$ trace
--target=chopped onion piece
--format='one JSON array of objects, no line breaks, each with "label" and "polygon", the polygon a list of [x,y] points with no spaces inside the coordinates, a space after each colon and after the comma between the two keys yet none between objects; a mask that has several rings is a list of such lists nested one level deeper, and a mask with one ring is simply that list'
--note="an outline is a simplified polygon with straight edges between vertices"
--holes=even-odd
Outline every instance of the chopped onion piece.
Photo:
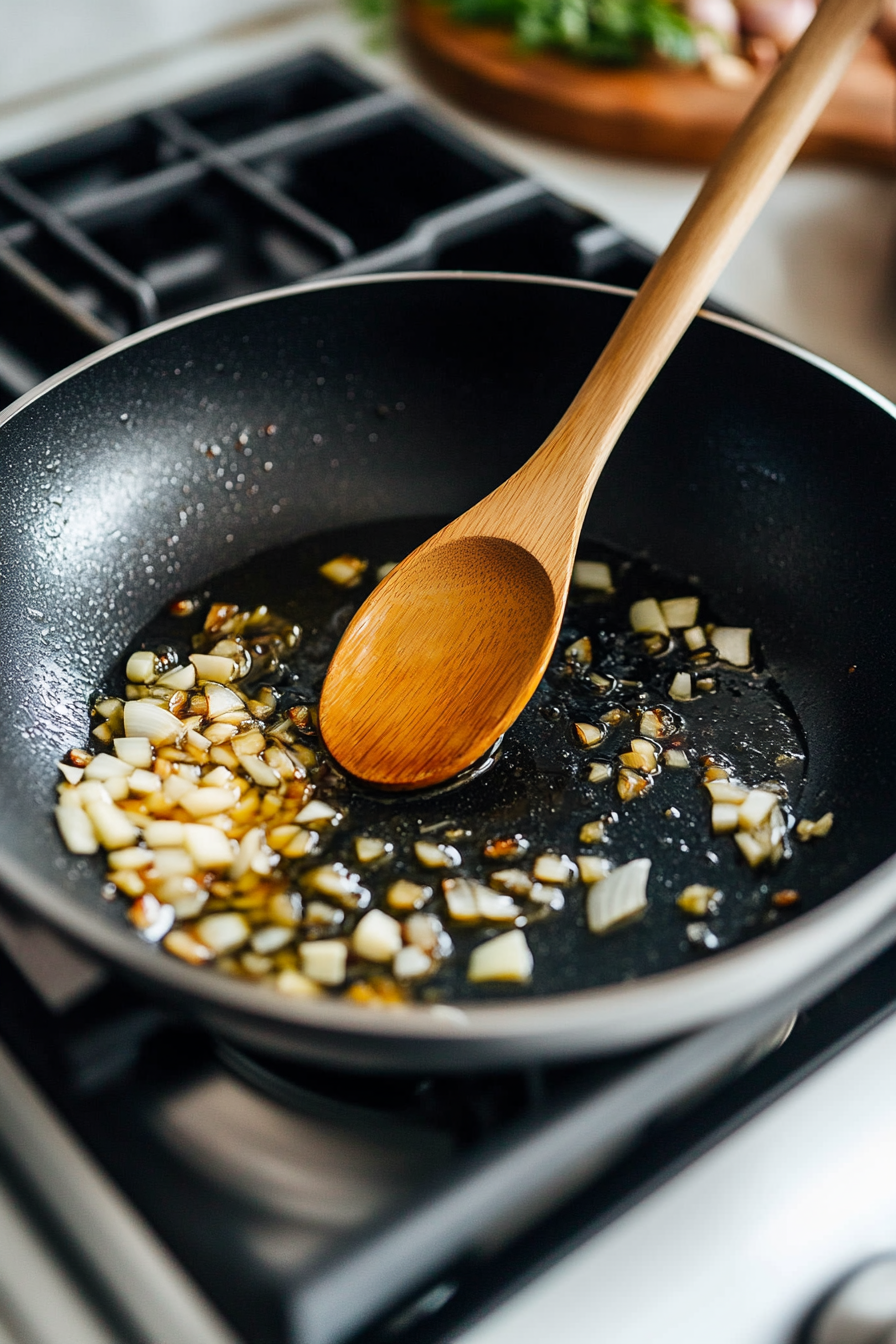
[{"label": "chopped onion piece", "polygon": [[158,898],[172,904],[178,919],[193,919],[200,914],[209,897],[209,893],[202,887],[187,873],[169,875],[155,887]]},{"label": "chopped onion piece", "polygon": [[632,628],[635,632],[641,634],[658,633],[665,636],[669,636],[669,629],[658,602],[652,598],[646,598],[631,605],[629,615]]},{"label": "chopped onion piece", "polygon": [[444,879],[443,890],[450,917],[460,922],[477,922],[481,917],[477,893],[478,883],[464,878],[457,879]]},{"label": "chopped onion piece", "polygon": [[79,807],[71,807],[57,806],[55,810],[57,825],[64,843],[71,853],[86,855],[96,853],[99,847],[99,843],[89,816]]},{"label": "chopped onion piece", "polygon": [[619,758],[621,765],[642,772],[650,774],[655,773],[657,769],[657,755],[631,751],[620,754]]},{"label": "chopped onion piece", "polygon": [[169,688],[173,691],[189,691],[193,689],[196,683],[196,670],[191,661],[188,665],[173,668],[158,678],[156,685]]},{"label": "chopped onion piece", "polygon": [[114,873],[120,868],[148,868],[152,860],[152,852],[137,845],[128,845],[127,849],[113,849],[109,856],[109,866]]},{"label": "chopped onion piece", "polygon": [[155,682],[157,664],[156,655],[151,651],[142,650],[134,653],[129,657],[126,666],[126,676],[129,683],[146,684]]},{"label": "chopped onion piece", "polygon": [[221,831],[210,825],[184,823],[184,843],[189,854],[199,869],[223,869],[229,867],[234,858],[234,849],[228,837]]},{"label": "chopped onion piece", "polygon": [[734,832],[738,829],[739,821],[739,807],[733,803],[717,802],[712,804],[711,817],[711,825],[714,834],[725,834]]},{"label": "chopped onion piece", "polygon": [[669,694],[672,699],[681,702],[686,702],[692,700],[692,680],[690,674],[684,671],[679,671],[674,676],[669,689]]},{"label": "chopped onion piece", "polygon": [[596,672],[589,673],[588,679],[601,693],[605,692],[611,688],[613,684],[612,680]]},{"label": "chopped onion piece", "polygon": [[58,763],[58,767],[67,782],[72,785],[76,785],[80,782],[84,775],[84,767],[77,767],[69,764],[63,761]]},{"label": "chopped onion piece", "polygon": [[[232,880],[237,880],[254,868],[254,862],[261,853],[265,838],[264,830],[260,827],[256,827],[249,830],[240,840],[238,853],[230,865],[229,876]],[[268,864],[267,871],[271,870]]]},{"label": "chopped onion piece", "polygon": [[90,761],[84,770],[84,780],[97,780],[105,782],[117,777],[128,777],[134,767],[116,756],[104,753],[96,756]]},{"label": "chopped onion piece", "polygon": [[219,745],[232,739],[238,734],[238,728],[234,725],[223,723],[214,723],[206,726],[203,731],[203,735],[207,741],[215,745]]},{"label": "chopped onion piece", "polygon": [[322,801],[312,800],[297,814],[296,821],[303,826],[319,825],[330,822],[335,823],[339,816],[335,809]]},{"label": "chopped onion piece", "polygon": [[299,950],[304,974],[314,982],[333,987],[342,984],[345,978],[347,955],[347,946],[343,941],[331,939],[317,939],[302,943]]},{"label": "chopped onion piece", "polygon": [[209,915],[199,920],[195,927],[195,935],[208,947],[218,955],[230,952],[244,945],[249,938],[250,928],[244,916],[237,912],[222,912]]},{"label": "chopped onion piece", "polygon": [[86,781],[75,787],[69,796],[80,806],[85,807],[90,803],[96,802],[111,803],[112,799],[107,787],[108,781],[104,783],[96,780]]},{"label": "chopped onion piece", "polygon": [[176,741],[184,731],[182,721],[159,704],[146,699],[130,701],[126,704],[123,712],[126,737],[146,738],[155,746],[162,746]]},{"label": "chopped onion piece", "polygon": [[163,939],[163,946],[170,953],[192,965],[200,965],[206,963],[214,958],[214,952],[186,929],[174,929]]},{"label": "chopped onion piece", "polygon": [[389,886],[386,899],[389,905],[395,909],[405,911],[420,909],[431,897],[433,893],[431,887],[425,886],[404,879],[400,879]]},{"label": "chopped onion piece", "polygon": [[312,927],[336,926],[344,922],[344,912],[323,901],[312,900],[307,903],[304,919],[304,923]]},{"label": "chopped onion piece", "polygon": [[166,799],[172,805],[179,803],[181,798],[192,791],[196,787],[189,779],[179,774],[172,774],[163,779],[163,792]]},{"label": "chopped onion piece", "polygon": [[590,665],[592,658],[592,645],[589,636],[584,636],[577,640],[566,648],[565,653],[566,662],[575,663],[582,667]]},{"label": "chopped onion piece", "polygon": [[801,819],[796,826],[796,831],[800,840],[805,842],[815,838],[822,838],[828,834],[832,827],[834,819],[833,813],[829,811],[816,821]]},{"label": "chopped onion piece", "polygon": [[251,939],[251,945],[254,951],[262,955],[268,955],[281,949],[294,939],[294,932],[289,928],[282,925],[272,924],[256,929],[253,933]]},{"label": "chopped onion piece", "polygon": [[226,812],[238,802],[240,797],[238,789],[218,788],[212,787],[208,788],[194,787],[180,798],[179,804],[196,819],[203,818]]},{"label": "chopped onion piece", "polygon": [[628,766],[623,766],[620,770],[617,777],[617,791],[621,801],[630,801],[651,787],[651,778]]},{"label": "chopped onion piece", "polygon": [[368,566],[368,562],[350,554],[345,554],[338,556],[319,567],[319,573],[335,585],[343,587],[353,587],[357,585]]},{"label": "chopped onion piece", "polygon": [[[242,768],[253,780],[258,785],[265,788],[276,788],[280,782],[280,776],[270,765],[259,757],[251,756],[240,756],[239,763]],[[315,806],[312,802],[309,806]]]},{"label": "chopped onion piece", "polygon": [[467,974],[469,980],[476,983],[496,981],[521,983],[530,980],[534,962],[522,929],[514,929],[477,946],[470,956]]},{"label": "chopped onion piece", "polygon": [[646,711],[641,716],[639,723],[639,730],[642,736],[656,739],[664,736],[664,726],[659,717],[655,711]]},{"label": "chopped onion piece", "polygon": [[320,845],[320,838],[317,832],[299,827],[294,835],[284,846],[281,852],[288,858],[297,858],[312,855]]},{"label": "chopped onion piece", "polygon": [[451,949],[450,940],[443,930],[441,922],[436,916],[429,914],[413,914],[404,923],[404,935],[408,943],[417,947],[431,954],[447,955]]},{"label": "chopped onion piece", "polygon": [[434,869],[441,868],[451,868],[459,866],[461,862],[461,855],[454,846],[423,841],[417,841],[414,845],[414,849],[417,859],[423,866]]},{"label": "chopped onion piece", "polygon": [[152,767],[153,759],[153,749],[149,737],[128,736],[115,738],[114,749],[117,757],[124,763],[133,768],[148,770]]},{"label": "chopped onion piece", "polygon": [[684,597],[675,599],[668,599],[660,603],[662,615],[669,629],[680,629],[686,627],[695,627],[699,605],[699,597]]},{"label": "chopped onion piece", "polygon": [[175,919],[175,912],[171,904],[159,902],[155,896],[149,893],[141,894],[128,911],[128,919],[137,929],[145,941],[154,943],[160,941],[171,929]]},{"label": "chopped onion piece", "polygon": [[613,591],[612,577],[610,568],[605,562],[579,560],[574,563],[572,574],[572,584],[582,588],[610,593]]},{"label": "chopped onion piece", "polygon": [[751,628],[721,627],[716,626],[712,631],[710,639],[721,660],[737,667],[747,667],[751,664],[750,642]]},{"label": "chopped onion piece", "polygon": [[396,954],[393,961],[393,973],[398,980],[405,980],[418,979],[428,974],[432,969],[433,965],[431,957],[420,947],[411,944],[400,949]]},{"label": "chopped onion piece", "polygon": [[707,639],[704,631],[701,626],[695,625],[693,627],[684,631],[683,636],[686,644],[689,650],[696,652],[706,647],[707,643]]},{"label": "chopped onion piece", "polygon": [[109,875],[115,888],[131,898],[135,898],[144,894],[145,890],[145,884],[137,871],[127,869]]},{"label": "chopped onion piece", "polygon": [[745,799],[741,804],[739,814],[739,826],[745,830],[753,830],[758,828],[767,820],[777,803],[776,794],[760,789],[749,790]]},{"label": "chopped onion piece", "polygon": [[580,828],[579,835],[580,843],[586,844],[601,843],[605,838],[605,824],[603,820],[599,819],[586,823]]},{"label": "chopped onion piece", "polygon": [[590,767],[588,778],[590,782],[596,783],[604,781],[612,777],[612,769],[606,762],[595,762]]},{"label": "chopped onion piece", "polygon": [[269,900],[268,909],[268,914],[271,920],[277,923],[294,929],[301,923],[302,913],[302,902],[300,896],[296,893],[279,892]]},{"label": "chopped onion piece", "polygon": [[201,681],[225,684],[234,680],[238,672],[237,664],[231,658],[221,657],[210,654],[191,654],[190,663],[194,666],[196,677]]},{"label": "chopped onion piece", "polygon": [[402,927],[400,923],[380,909],[372,909],[363,916],[355,928],[352,938],[352,946],[355,953],[362,958],[377,962],[387,962],[392,960],[401,949],[403,944]]},{"label": "chopped onion piece", "polygon": [[564,893],[559,887],[535,882],[532,886],[528,898],[534,904],[557,910],[562,909],[565,903]]},{"label": "chopped onion piece", "polygon": [[204,773],[199,781],[200,786],[208,788],[214,787],[218,788],[227,786],[232,783],[234,777],[232,772],[226,766],[220,765],[211,769]]},{"label": "chopped onion piece", "polygon": [[728,803],[739,806],[747,800],[749,790],[726,779],[715,779],[704,781],[704,786],[714,803]]},{"label": "chopped onion piece", "polygon": [[162,789],[162,781],[160,777],[151,771],[142,769],[134,769],[127,782],[130,792],[140,797],[147,796]]},{"label": "chopped onion piece", "polygon": [[744,857],[751,868],[755,868],[770,857],[771,847],[768,838],[761,834],[745,831],[739,831],[734,838]]},{"label": "chopped onion piece", "polygon": [[185,834],[183,822],[177,821],[169,821],[161,820],[148,822],[144,830],[144,838],[148,846],[152,849],[180,846],[184,843]]},{"label": "chopped onion piece", "polygon": [[652,861],[640,857],[617,868],[589,888],[587,899],[587,918],[590,931],[600,934],[641,913],[648,905],[646,890]]},{"label": "chopped onion piece", "polygon": [[358,876],[352,873],[341,863],[333,863],[317,867],[302,874],[302,882],[313,890],[336,899],[349,908],[362,908],[370,902],[370,893],[362,885]]},{"label": "chopped onion piece", "polygon": [[685,751],[675,748],[669,748],[663,751],[663,758],[665,763],[669,768],[682,769],[688,768],[690,764],[688,757]]},{"label": "chopped onion piece", "polygon": [[363,863],[373,862],[391,853],[393,848],[392,844],[375,837],[358,836],[355,840],[355,849],[358,860]]},{"label": "chopped onion piece", "polygon": [[520,869],[506,869],[493,872],[489,879],[491,885],[498,890],[514,896],[525,897],[531,892],[533,884],[531,879],[526,872]]},{"label": "chopped onion piece", "polygon": [[133,845],[138,837],[138,831],[129,819],[127,813],[118,808],[115,804],[98,801],[86,804],[85,810],[103,847],[109,850],[123,848]]},{"label": "chopped onion piece", "polygon": [[476,900],[480,915],[485,919],[502,922],[508,922],[516,920],[521,913],[520,907],[515,903],[510,895],[499,893],[476,883]]},{"label": "chopped onion piece", "polygon": [[174,846],[151,852],[153,871],[158,878],[169,878],[190,877],[196,869],[196,864],[186,849],[181,846]]},{"label": "chopped onion piece", "polygon": [[679,908],[689,915],[703,917],[709,912],[712,905],[719,894],[717,889],[711,886],[700,884],[690,884],[681,892],[676,902]]},{"label": "chopped onion piece", "polygon": [[581,879],[584,883],[591,884],[602,880],[612,871],[612,866],[609,860],[602,856],[580,855],[577,860]]},{"label": "chopped onion piece", "polygon": [[209,682],[204,690],[207,707],[204,717],[214,720],[233,713],[248,715],[247,709],[239,695],[230,688],[215,682]]},{"label": "chopped onion piece", "polygon": [[265,748],[265,737],[257,728],[252,728],[244,732],[238,733],[231,738],[230,745],[233,751],[239,756],[260,756]]},{"label": "chopped onion piece", "polygon": [[607,730],[603,725],[594,725],[577,721],[574,726],[579,741],[583,746],[590,747],[598,744],[604,740]]},{"label": "chopped onion piece", "polygon": [[312,997],[320,994],[320,990],[317,984],[307,976],[295,969],[287,968],[279,973],[275,982],[277,991],[289,997]]},{"label": "chopped onion piece", "polygon": [[551,853],[546,853],[539,856],[536,860],[533,867],[533,875],[536,880],[552,884],[563,885],[575,881],[579,875],[575,864],[568,856]]}]

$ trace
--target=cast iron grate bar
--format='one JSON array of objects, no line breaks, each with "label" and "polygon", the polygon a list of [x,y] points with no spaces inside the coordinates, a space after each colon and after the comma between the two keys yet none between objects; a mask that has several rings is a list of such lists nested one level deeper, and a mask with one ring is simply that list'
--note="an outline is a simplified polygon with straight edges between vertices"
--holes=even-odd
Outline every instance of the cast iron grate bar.
[{"label": "cast iron grate bar", "polygon": [[403,91],[380,89],[325,52],[314,52],[273,69],[0,164],[0,405],[22,394],[44,378],[114,339],[166,318],[216,301],[317,277],[429,268],[526,272],[638,285],[650,264],[650,256],[593,214],[577,209],[463,139],[415,104]]}]

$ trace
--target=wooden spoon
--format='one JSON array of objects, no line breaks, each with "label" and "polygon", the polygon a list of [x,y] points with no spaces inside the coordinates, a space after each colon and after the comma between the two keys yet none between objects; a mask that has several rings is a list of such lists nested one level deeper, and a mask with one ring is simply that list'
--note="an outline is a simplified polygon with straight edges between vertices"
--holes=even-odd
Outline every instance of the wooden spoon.
[{"label": "wooden spoon", "polygon": [[572,404],[538,451],[500,487],[413,552],[380,583],[349,624],[328,671],[320,703],[320,729],[327,748],[348,773],[384,788],[398,790],[429,786],[452,778],[482,757],[522,711],[541,679],[560,629],[580,528],[598,477],[621,433],[759,211],[786,170],[882,8],[882,0],[825,0],[797,47],[784,60],[708,176],[697,199],[663,256],[657,261]]}]

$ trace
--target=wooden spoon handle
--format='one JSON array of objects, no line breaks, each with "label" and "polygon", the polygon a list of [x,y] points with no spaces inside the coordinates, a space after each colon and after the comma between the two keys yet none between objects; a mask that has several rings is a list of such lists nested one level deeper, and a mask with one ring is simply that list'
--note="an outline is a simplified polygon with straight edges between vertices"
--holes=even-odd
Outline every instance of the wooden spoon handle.
[{"label": "wooden spoon handle", "polygon": [[[577,537],[594,485],[617,439],[811,129],[882,8],[882,0],[823,0],[816,17],[797,46],[788,54],[710,172],[698,196],[665,253],[659,258],[570,407],[537,453],[516,473],[521,497],[534,487],[558,500],[558,491],[568,496],[569,520]],[[556,533],[557,508],[548,511],[554,524],[540,537],[519,538],[537,555],[555,583],[565,581],[556,568],[568,551],[567,540]]]}]

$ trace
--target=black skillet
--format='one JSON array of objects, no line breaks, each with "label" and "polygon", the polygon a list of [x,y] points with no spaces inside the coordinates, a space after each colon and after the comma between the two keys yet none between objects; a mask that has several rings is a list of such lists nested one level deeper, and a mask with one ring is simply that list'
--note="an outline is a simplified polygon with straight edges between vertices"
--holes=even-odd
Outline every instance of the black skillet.
[{"label": "black skillet", "polygon": [[[6,729],[0,740],[0,881],[27,908],[145,985],[248,1044],[329,1064],[381,1070],[463,1069],[605,1052],[647,1044],[744,1009],[815,970],[876,924],[896,903],[896,799],[888,770],[896,748],[896,664],[892,652],[896,430],[893,407],[834,368],[740,324],[705,316],[694,324],[633,420],[599,485],[584,533],[700,579],[727,620],[759,630],[766,660],[799,715],[810,748],[802,813],[835,812],[835,830],[825,843],[803,848],[795,862],[808,913],[709,959],[683,953],[680,967],[582,992],[381,1013],[331,1000],[286,1000],[255,986],[187,966],[136,939],[120,908],[99,896],[102,861],[71,858],[62,847],[50,815],[59,754],[87,737],[87,698],[137,632],[168,598],[244,561],[254,551],[332,528],[389,518],[459,513],[502,480],[541,443],[619,320],[626,295],[596,284],[486,276],[414,275],[321,284],[225,304],[132,337],[52,379],[0,417],[1,707]],[[253,434],[238,484],[211,451],[246,425]]]}]

